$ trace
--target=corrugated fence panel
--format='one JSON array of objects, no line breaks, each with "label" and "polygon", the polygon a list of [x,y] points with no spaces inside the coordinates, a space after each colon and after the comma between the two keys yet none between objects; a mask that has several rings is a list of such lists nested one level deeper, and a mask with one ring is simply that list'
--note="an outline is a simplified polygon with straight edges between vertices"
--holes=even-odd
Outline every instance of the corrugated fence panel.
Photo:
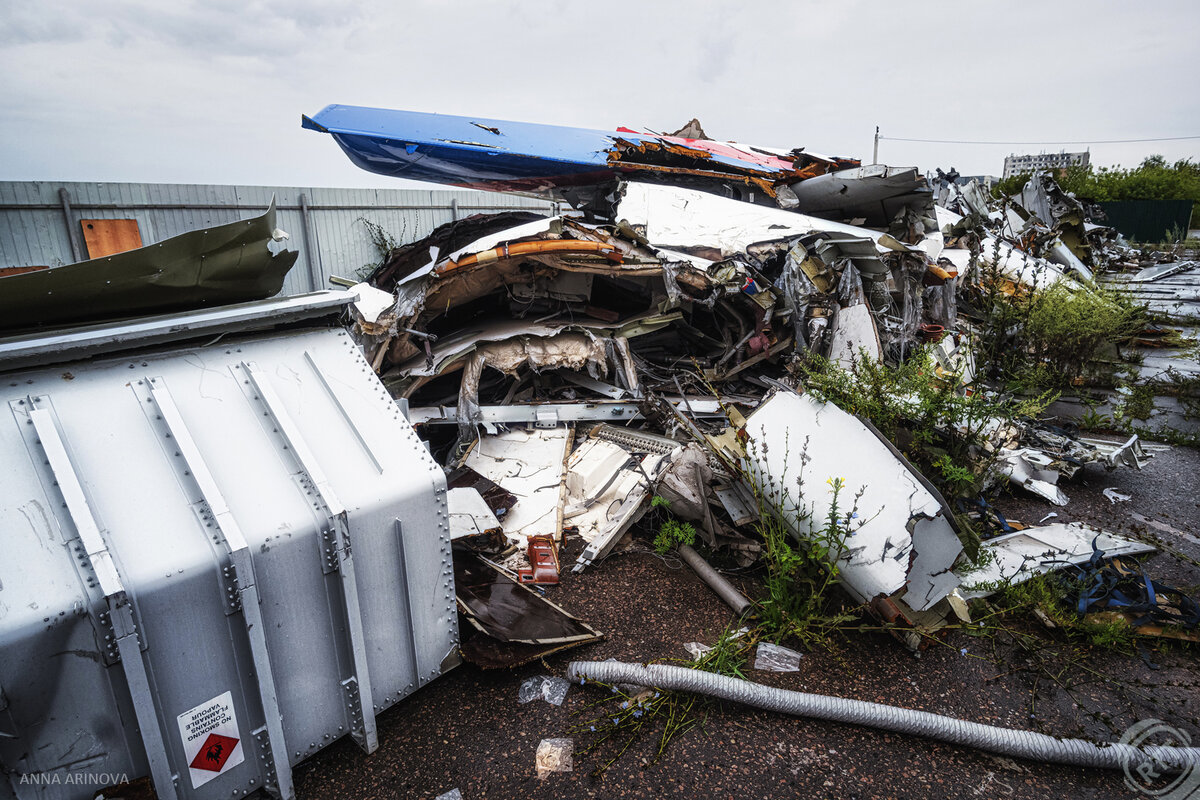
[{"label": "corrugated fence panel", "polygon": [[1125,200],[1121,201],[1104,201],[1098,203],[1107,216],[1106,224],[1115,228],[1128,239],[1138,242],[1155,243],[1172,240],[1175,233],[1186,235],[1192,214],[1192,200]]},{"label": "corrugated fence panel", "polygon": [[[81,219],[136,219],[143,243],[149,245],[180,234],[263,214],[274,195],[278,211],[277,226],[289,234],[288,246],[301,254],[287,278],[281,294],[295,294],[328,287],[330,275],[355,279],[379,262],[382,255],[379,240],[401,244],[424,237],[439,225],[477,213],[522,209],[547,214],[556,213],[556,205],[538,199],[464,190],[415,190],[279,187],[218,185],[0,181],[0,266],[62,265],[74,262],[70,230],[82,247]],[[65,188],[70,204],[70,220],[65,217],[59,190]],[[301,208],[302,194],[308,205],[307,226]],[[308,240],[316,252],[309,253]]]}]

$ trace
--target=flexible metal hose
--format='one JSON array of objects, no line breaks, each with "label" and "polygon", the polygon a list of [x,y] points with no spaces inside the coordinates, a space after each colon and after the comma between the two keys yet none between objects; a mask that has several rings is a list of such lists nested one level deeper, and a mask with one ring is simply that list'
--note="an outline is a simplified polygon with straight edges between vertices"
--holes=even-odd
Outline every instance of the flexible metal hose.
[{"label": "flexible metal hose", "polygon": [[609,661],[605,662],[570,662],[566,676],[574,682],[584,678],[610,684],[620,683],[690,692],[724,699],[775,712],[870,727],[927,738],[1007,756],[1075,766],[1112,769],[1130,768],[1152,759],[1165,771],[1182,771],[1200,766],[1200,747],[1134,746],[1127,744],[1098,744],[1078,739],[1061,739],[1033,732],[996,727],[926,712],[868,702],[780,689],[704,671],[669,665],[642,665]]}]

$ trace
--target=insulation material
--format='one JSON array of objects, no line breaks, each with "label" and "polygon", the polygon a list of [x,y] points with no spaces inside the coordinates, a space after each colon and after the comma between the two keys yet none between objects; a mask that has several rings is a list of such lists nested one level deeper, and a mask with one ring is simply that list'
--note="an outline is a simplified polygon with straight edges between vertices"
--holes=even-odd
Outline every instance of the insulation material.
[{"label": "insulation material", "polygon": [[797,342],[803,343],[811,349],[812,343],[806,323],[809,307],[820,291],[802,267],[807,258],[802,246],[796,245],[788,251],[780,277],[779,287],[782,292],[786,306],[790,309],[793,328]]},{"label": "insulation material", "polygon": [[519,367],[527,366],[537,371],[548,368],[563,368],[586,371],[593,378],[605,377],[608,372],[605,345],[602,339],[583,333],[563,333],[548,337],[520,337],[504,341],[480,345],[477,349],[477,355],[488,366],[511,375],[516,373]]},{"label": "insulation material", "polygon": [[853,263],[847,260],[842,266],[841,276],[838,281],[837,292],[838,297],[844,306],[848,307],[866,303],[862,280],[858,270]]},{"label": "insulation material", "polygon": [[947,329],[953,328],[957,320],[957,285],[953,280],[943,284],[927,287],[924,291],[923,304],[929,319]]}]

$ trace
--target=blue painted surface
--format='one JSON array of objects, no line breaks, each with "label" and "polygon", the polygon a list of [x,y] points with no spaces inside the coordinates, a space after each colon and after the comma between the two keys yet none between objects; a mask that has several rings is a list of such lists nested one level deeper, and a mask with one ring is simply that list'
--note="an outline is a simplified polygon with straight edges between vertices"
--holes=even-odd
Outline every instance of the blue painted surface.
[{"label": "blue painted surface", "polygon": [[[607,160],[618,139],[634,143],[680,139],[628,132],[607,131],[519,122],[331,104],[312,118],[303,117],[303,127],[331,134],[354,163],[365,170],[391,176],[483,189],[535,191],[552,187],[597,183],[637,166],[610,166]],[[715,152],[709,160],[712,164],[758,171],[780,171]]]}]

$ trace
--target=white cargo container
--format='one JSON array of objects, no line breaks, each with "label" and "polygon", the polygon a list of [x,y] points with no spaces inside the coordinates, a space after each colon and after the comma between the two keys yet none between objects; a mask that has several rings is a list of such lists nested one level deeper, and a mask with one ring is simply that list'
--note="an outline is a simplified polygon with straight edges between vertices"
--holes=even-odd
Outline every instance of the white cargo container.
[{"label": "white cargo container", "polygon": [[[246,333],[263,319],[305,316],[292,298],[138,323],[133,334],[104,326],[43,339],[45,359],[60,364],[6,371],[0,359],[0,389],[7,412],[0,421],[0,765],[7,777],[0,797],[89,798],[108,780],[150,775],[160,798],[230,798],[262,789],[292,797],[291,767],[347,733],[369,752],[377,746],[375,716],[457,663],[457,633],[445,477],[343,329],[319,325],[286,332]],[[38,360],[38,339],[0,346],[26,363]],[[220,340],[201,346],[144,344],[215,333]],[[346,303],[323,294],[309,304],[319,314]],[[111,351],[88,361],[62,361],[97,348]]]}]

